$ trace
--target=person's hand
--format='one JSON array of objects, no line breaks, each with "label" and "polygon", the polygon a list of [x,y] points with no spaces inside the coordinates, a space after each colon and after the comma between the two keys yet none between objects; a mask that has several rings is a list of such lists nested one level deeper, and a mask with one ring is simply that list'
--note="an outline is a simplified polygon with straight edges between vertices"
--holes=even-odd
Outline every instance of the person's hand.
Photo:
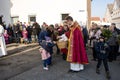
[{"label": "person's hand", "polygon": [[15,32],[18,33],[18,31]]},{"label": "person's hand", "polygon": [[58,29],[58,31],[61,31],[61,29]]},{"label": "person's hand", "polygon": [[60,39],[62,37],[58,36],[57,35],[57,39]]},{"label": "person's hand", "polygon": [[56,44],[56,41],[53,41],[54,44]]}]

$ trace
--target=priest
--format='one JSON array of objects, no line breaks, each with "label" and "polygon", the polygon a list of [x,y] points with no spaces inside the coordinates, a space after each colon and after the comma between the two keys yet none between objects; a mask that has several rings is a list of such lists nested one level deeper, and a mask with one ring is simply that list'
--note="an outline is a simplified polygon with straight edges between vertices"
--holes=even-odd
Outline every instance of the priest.
[{"label": "priest", "polygon": [[66,21],[68,26],[69,26],[70,30],[69,33],[70,31],[69,35],[70,33],[68,41],[68,48],[67,61],[70,62],[70,71],[69,69],[70,73],[72,71],[77,72],[84,69],[84,64],[88,64],[88,60],[84,45],[84,41],[83,36],[80,25],[75,21],[74,23],[72,16],[71,18],[71,16],[67,16],[69,17],[66,17]]}]

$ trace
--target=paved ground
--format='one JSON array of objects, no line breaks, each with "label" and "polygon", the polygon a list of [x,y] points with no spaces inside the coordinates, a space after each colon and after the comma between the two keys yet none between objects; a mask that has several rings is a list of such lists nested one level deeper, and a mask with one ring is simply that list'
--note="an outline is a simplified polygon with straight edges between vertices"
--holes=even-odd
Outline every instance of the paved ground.
[{"label": "paved ground", "polygon": [[[0,59],[0,80],[106,80],[105,76],[104,67],[101,67],[101,74],[99,75],[96,74],[95,71],[96,62],[92,61],[91,60],[92,56],[91,55],[91,50],[89,49],[88,48],[87,52],[89,59],[90,63],[87,65],[85,65],[85,70],[77,73],[68,73],[69,67],[69,63],[63,60],[60,54],[58,55],[54,54],[53,59],[53,65],[51,66],[50,67],[49,71],[47,71],[43,70],[42,63],[38,49],[38,47],[32,47],[25,50],[23,50],[19,53],[13,54],[7,57],[1,58]],[[109,63],[111,75],[112,76],[111,80],[120,80],[120,57],[118,60],[111,63]]]}]

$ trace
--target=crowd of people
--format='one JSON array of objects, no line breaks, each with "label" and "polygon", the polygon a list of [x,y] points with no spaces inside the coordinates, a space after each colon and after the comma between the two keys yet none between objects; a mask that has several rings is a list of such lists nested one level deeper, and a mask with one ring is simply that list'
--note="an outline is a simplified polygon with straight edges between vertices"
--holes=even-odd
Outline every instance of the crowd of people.
[{"label": "crowd of people", "polygon": [[[119,54],[119,48],[118,37],[120,33],[120,30],[116,28],[116,27],[115,23],[113,23],[109,26],[100,26],[95,23],[92,23],[92,25],[88,32],[88,30],[87,29],[85,25],[80,26],[77,21],[73,21],[73,18],[70,16],[68,16],[64,22],[60,25],[58,24],[52,25],[47,25],[47,23],[43,22],[43,24],[41,26],[36,22],[31,25],[30,23],[23,23],[18,21],[17,23],[12,26],[10,25],[6,28],[4,27],[5,30],[3,34],[5,39],[6,44],[12,43],[14,42],[18,43],[22,43],[26,44],[34,42],[38,42],[40,46],[40,48],[39,50],[41,54],[43,62],[43,69],[48,70],[50,65],[52,64],[52,58],[53,50],[53,46],[56,46],[57,50],[57,54],[62,53],[63,59],[69,62],[70,62],[70,68],[69,72],[77,72],[81,70],[84,70],[84,64],[89,64],[86,52],[86,50],[88,42],[89,40],[89,45],[92,49],[93,57],[92,61],[93,60],[98,62],[96,66],[96,73],[100,74],[100,67],[102,62],[104,63],[105,71],[106,69],[106,74],[107,78],[110,78],[109,68],[108,63],[108,61],[111,62],[117,59],[117,57]],[[68,44],[63,48],[59,48],[57,43],[58,41],[61,42],[65,42]],[[104,35],[103,31],[104,29],[108,30],[111,32],[111,36],[109,36],[109,38],[105,36]]]},{"label": "crowd of people", "polygon": [[110,76],[108,62],[109,60],[109,62],[116,61],[117,57],[118,55],[119,57],[120,51],[119,44],[120,44],[119,40],[120,30],[117,28],[116,27],[115,23],[113,23],[109,26],[101,26],[101,27],[96,24],[97,23],[92,23],[92,27],[90,28],[89,33],[90,45],[92,49],[93,55],[93,59],[91,60],[98,61],[96,68],[96,73],[100,74],[100,67],[102,63],[103,62],[105,69],[107,77],[108,78],[110,78]]},{"label": "crowd of people", "polygon": [[[99,27],[97,24],[93,23],[91,29],[89,30],[89,34],[90,44],[92,48],[93,52],[93,60],[96,61],[97,59],[97,54],[95,48],[96,48],[96,44],[99,40],[99,39],[101,36],[105,38],[105,41],[109,46],[111,51],[110,52],[108,56],[109,63],[110,62],[111,62],[117,59],[117,57],[119,54],[119,41],[118,43],[119,39],[118,37],[120,33],[120,30],[116,28],[116,27],[115,23],[113,23],[109,26],[103,26]],[[105,29],[106,29],[110,31],[112,33],[108,33],[112,35],[108,38],[106,37],[105,37],[103,31]]]},{"label": "crowd of people", "polygon": [[39,34],[41,30],[40,25],[36,22],[31,25],[30,23],[24,23],[26,22],[23,23],[19,21],[16,23],[12,25],[10,24],[9,23],[8,27],[4,27],[5,31],[4,35],[6,44],[13,43],[13,42],[18,43],[25,43],[25,44],[33,42],[37,42]]}]

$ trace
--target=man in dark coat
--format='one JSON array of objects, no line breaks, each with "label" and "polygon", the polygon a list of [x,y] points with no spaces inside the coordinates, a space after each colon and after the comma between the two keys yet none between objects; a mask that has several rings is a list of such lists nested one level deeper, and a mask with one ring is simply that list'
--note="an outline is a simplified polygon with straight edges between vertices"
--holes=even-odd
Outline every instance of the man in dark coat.
[{"label": "man in dark coat", "polygon": [[20,37],[21,35],[20,30],[20,26],[18,22],[15,26],[14,24],[14,33],[15,41],[16,43],[20,43]]},{"label": "man in dark coat", "polygon": [[88,43],[88,32],[86,27],[84,26],[82,26],[82,30],[84,38],[84,43],[86,48],[86,44]]}]

